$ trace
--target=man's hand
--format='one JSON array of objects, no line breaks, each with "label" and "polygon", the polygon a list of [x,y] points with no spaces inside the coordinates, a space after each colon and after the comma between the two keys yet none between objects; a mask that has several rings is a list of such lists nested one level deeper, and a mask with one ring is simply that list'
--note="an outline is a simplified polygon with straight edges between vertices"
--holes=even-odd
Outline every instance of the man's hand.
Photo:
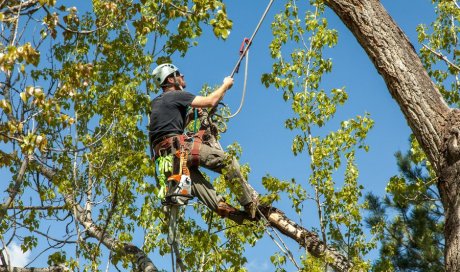
[{"label": "man's hand", "polygon": [[225,86],[227,90],[231,88],[232,87],[234,83],[234,79],[231,77],[225,77],[223,81],[223,85]]},{"label": "man's hand", "polygon": [[206,97],[200,96],[196,96],[194,100],[192,101],[191,106],[195,108],[202,108],[213,107],[217,106],[219,102],[223,97],[226,91],[232,87],[234,82],[233,78],[231,77],[225,77],[221,86],[207,96]]}]

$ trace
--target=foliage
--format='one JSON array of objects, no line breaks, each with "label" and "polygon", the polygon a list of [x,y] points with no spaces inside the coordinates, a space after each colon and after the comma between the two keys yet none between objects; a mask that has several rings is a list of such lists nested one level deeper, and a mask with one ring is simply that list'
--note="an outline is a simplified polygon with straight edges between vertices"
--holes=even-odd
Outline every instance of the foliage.
[{"label": "foliage", "polygon": [[[287,192],[297,212],[302,215],[300,207],[305,200],[311,200],[316,204],[320,226],[320,234],[324,242],[342,250],[349,258],[354,260],[357,266],[366,265],[361,259],[374,245],[365,241],[361,219],[361,210],[363,206],[359,201],[363,187],[357,183],[358,173],[355,157],[357,149],[368,149],[364,141],[369,130],[374,124],[367,114],[341,122],[338,129],[333,129],[337,107],[344,104],[349,96],[343,87],[327,91],[320,88],[323,75],[332,71],[332,60],[324,57],[328,47],[334,47],[338,40],[337,32],[328,28],[327,20],[323,17],[324,5],[321,1],[310,1],[312,10],[305,10],[305,15],[301,20],[296,1],[287,1],[284,11],[276,15],[272,25],[273,39],[270,46],[272,57],[275,61],[270,74],[263,75],[262,81],[267,87],[271,85],[283,91],[283,99],[291,103],[294,116],[286,121],[286,128],[299,132],[293,141],[292,150],[296,156],[306,152],[310,160],[309,170],[310,174],[308,182],[293,181],[289,183],[270,178],[264,179],[264,186],[270,192],[268,201],[278,200],[277,191]],[[288,57],[283,55],[284,48],[294,48]],[[341,188],[337,187],[340,173],[343,173]],[[309,184],[314,192],[309,195],[305,193]],[[306,40],[304,36],[309,33],[310,37]]]},{"label": "foliage", "polygon": [[[133,242],[134,233],[144,233],[143,244],[137,245],[145,252],[159,251],[161,255],[168,254],[170,249],[165,243],[166,224],[153,183],[154,163],[148,156],[146,118],[148,114],[150,95],[155,92],[150,76],[151,66],[169,60],[175,56],[184,56],[191,46],[196,46],[204,27],[211,27],[217,38],[226,39],[232,25],[226,14],[225,4],[220,0],[128,1],[85,1],[69,6],[57,1],[25,1],[13,0],[0,7],[1,34],[0,41],[0,141],[0,164],[2,175],[10,179],[5,202],[1,205],[0,228],[2,249],[13,240],[20,241],[23,250],[30,250],[47,259],[50,265],[63,265],[72,270],[99,270],[106,261],[120,268],[133,269],[137,260],[125,252],[120,244]],[[226,236],[217,234],[224,223],[215,217],[207,228],[198,223],[201,219],[184,222],[182,231],[193,237],[182,246],[187,265],[209,267],[242,267],[246,260],[240,257],[245,239],[240,240],[242,233],[227,231]],[[111,244],[95,238],[89,229],[94,226],[102,232],[102,237],[115,239],[116,243]],[[200,256],[212,247],[214,257],[205,262],[191,257]],[[217,244],[227,236],[226,252],[217,252]],[[190,250],[206,240],[207,246],[198,251]],[[201,207],[196,210],[206,218],[211,214]],[[46,240],[51,245],[47,248],[41,246]]]},{"label": "foliage", "polygon": [[372,194],[366,196],[370,213],[366,220],[373,233],[381,240],[380,257],[373,265],[373,271],[444,271],[444,238],[443,234],[444,222],[443,209],[435,185],[436,177],[427,168],[426,159],[420,161],[417,155],[421,150],[415,146],[416,151],[410,151],[406,154],[396,153],[397,162],[400,170],[400,175],[392,177],[387,187],[387,195],[382,199]]},{"label": "foliage", "polygon": [[[9,179],[0,210],[0,236],[3,250],[13,240],[20,241],[22,250],[41,251],[36,254],[46,256],[49,265],[63,265],[74,271],[100,269],[106,261],[119,268],[135,269],[134,257],[123,251],[121,244],[133,242],[133,234],[144,232],[141,249],[147,253],[169,254],[171,249],[164,239],[167,232],[167,219],[161,208],[157,189],[153,184],[155,164],[148,156],[146,120],[150,95],[155,92],[150,76],[150,66],[172,60],[175,56],[185,56],[189,48],[196,45],[204,27],[210,27],[217,38],[226,39],[233,23],[227,18],[225,6],[221,0],[109,1],[94,0],[67,6],[54,0],[10,1],[0,6],[1,37],[0,44],[0,172]],[[360,268],[369,268],[362,258],[375,244],[365,241],[362,222],[361,186],[357,182],[359,172],[355,160],[360,151],[369,149],[364,140],[374,123],[367,114],[338,122],[334,114],[348,99],[345,87],[323,90],[321,83],[324,75],[332,71],[332,60],[327,58],[327,50],[338,43],[338,33],[328,28],[322,1],[313,0],[302,18],[295,0],[288,0],[283,11],[275,16],[272,26],[274,38],[270,46],[274,62],[272,72],[263,76],[263,84],[282,90],[284,100],[292,105],[293,117],[286,121],[286,127],[297,133],[292,145],[293,154],[309,156],[310,163],[304,170],[310,174],[308,181],[282,181],[269,175],[262,181],[268,193],[263,199],[264,203],[277,202],[285,193],[300,217],[305,203],[316,203],[319,222],[319,231],[324,243],[337,247]],[[428,168],[420,172],[413,170],[415,179],[404,176],[394,177],[387,188],[392,197],[382,203],[371,197],[369,203],[375,212],[374,229],[385,245],[384,251],[391,254],[375,266],[383,269],[395,267],[395,250],[407,242],[407,233],[419,234],[422,223],[430,227],[430,236],[417,235],[416,253],[431,258],[439,255],[440,248],[430,248],[427,244],[435,242],[440,226],[433,220],[438,208],[420,200],[419,191],[431,199],[430,186],[424,176],[430,168],[419,148],[410,154],[411,162],[401,156],[406,165],[426,163]],[[179,249],[185,264],[198,270],[243,271],[247,261],[243,254],[245,244],[253,245],[265,231],[264,226],[253,224],[238,226],[229,221],[218,218],[203,205],[193,204],[195,213],[182,213],[179,232],[183,235]],[[459,8],[456,1],[434,0],[439,18],[429,27],[418,27],[419,41],[426,45],[421,51],[421,58],[449,104],[458,105],[458,29]],[[390,229],[398,238],[397,242],[383,231],[383,205],[405,215],[415,227],[410,229],[405,221],[396,218],[387,224],[404,230]],[[320,271],[327,268],[328,259],[316,260],[304,254],[299,270]],[[215,182],[217,190],[236,206],[236,201],[227,188],[230,183],[221,176]],[[270,257],[278,271],[283,271],[289,257],[279,252]],[[114,238],[115,243],[108,245],[89,231],[95,225],[102,233],[102,238]],[[241,149],[235,145],[230,147],[230,153],[235,156],[240,155]],[[39,247],[45,240],[51,245],[45,249]],[[160,171],[164,174],[167,166],[163,160]],[[246,175],[250,170],[248,166],[242,166]]]},{"label": "foliage", "polygon": [[447,103],[453,106],[459,106],[460,97],[458,92],[460,84],[458,78],[460,71],[460,64],[458,47],[459,43],[458,39],[460,29],[459,25],[460,15],[460,8],[456,1],[440,0],[432,0],[437,16],[436,20],[429,26],[420,24],[417,28],[418,40],[423,46],[420,50],[420,57],[428,72],[437,86]]}]

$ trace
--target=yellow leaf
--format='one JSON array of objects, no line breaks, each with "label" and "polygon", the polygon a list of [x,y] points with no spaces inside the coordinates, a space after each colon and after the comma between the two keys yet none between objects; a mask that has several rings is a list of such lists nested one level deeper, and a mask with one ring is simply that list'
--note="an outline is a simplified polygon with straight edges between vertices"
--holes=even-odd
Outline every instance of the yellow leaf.
[{"label": "yellow leaf", "polygon": [[21,92],[20,95],[21,98],[24,103],[27,103],[27,94],[25,92]]},{"label": "yellow leaf", "polygon": [[42,137],[44,136],[38,135],[35,140],[36,145],[40,145],[42,142],[44,138]]},{"label": "yellow leaf", "polygon": [[30,96],[32,96],[34,92],[34,87],[33,86],[30,86],[26,87],[26,93]]},{"label": "yellow leaf", "polygon": [[0,102],[0,108],[1,108],[5,111],[3,112],[10,113],[11,111],[11,105],[4,99],[3,98]]},{"label": "yellow leaf", "polygon": [[35,97],[39,99],[43,99],[44,98],[44,94],[42,89],[38,88],[35,88],[33,92]]}]

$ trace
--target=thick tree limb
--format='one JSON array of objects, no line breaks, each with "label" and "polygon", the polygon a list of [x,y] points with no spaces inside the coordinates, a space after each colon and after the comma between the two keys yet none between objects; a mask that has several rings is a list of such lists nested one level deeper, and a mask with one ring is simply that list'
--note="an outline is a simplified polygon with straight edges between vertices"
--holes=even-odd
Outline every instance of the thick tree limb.
[{"label": "thick tree limb", "polygon": [[[142,250],[132,243],[122,243],[109,235],[101,228],[94,224],[91,218],[88,218],[84,208],[74,201],[73,197],[70,195],[64,195],[65,201],[70,207],[74,207],[75,215],[76,220],[83,226],[84,226],[88,235],[98,240],[107,247],[110,251],[120,252],[126,255],[134,255],[133,262],[141,271],[148,272],[154,272],[158,271],[154,264]],[[37,165],[43,175],[51,181],[53,180],[57,173],[53,170],[43,165],[39,164]]]}]

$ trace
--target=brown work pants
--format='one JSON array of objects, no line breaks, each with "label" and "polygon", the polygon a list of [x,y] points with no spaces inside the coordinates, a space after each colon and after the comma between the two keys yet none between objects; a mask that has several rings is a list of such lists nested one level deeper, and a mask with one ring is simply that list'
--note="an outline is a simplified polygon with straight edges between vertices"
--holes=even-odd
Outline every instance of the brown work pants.
[{"label": "brown work pants", "polygon": [[[199,165],[205,168],[224,175],[227,181],[231,183],[230,186],[231,191],[235,193],[240,204],[244,206],[258,198],[257,192],[250,186],[241,173],[238,161],[234,158],[230,158],[229,155],[222,150],[203,143],[202,142],[199,152]],[[192,195],[196,197],[212,210],[216,212],[218,203],[226,200],[220,195],[218,195],[214,187],[203,175],[199,170],[199,167],[191,165],[192,160],[191,155],[188,155],[188,163],[192,184]],[[157,156],[166,156],[171,154],[175,154],[181,144],[173,143],[160,146]],[[183,143],[185,148],[190,151],[194,142],[190,140]],[[174,172],[177,173],[178,165],[178,160],[176,156],[175,163]]]}]

